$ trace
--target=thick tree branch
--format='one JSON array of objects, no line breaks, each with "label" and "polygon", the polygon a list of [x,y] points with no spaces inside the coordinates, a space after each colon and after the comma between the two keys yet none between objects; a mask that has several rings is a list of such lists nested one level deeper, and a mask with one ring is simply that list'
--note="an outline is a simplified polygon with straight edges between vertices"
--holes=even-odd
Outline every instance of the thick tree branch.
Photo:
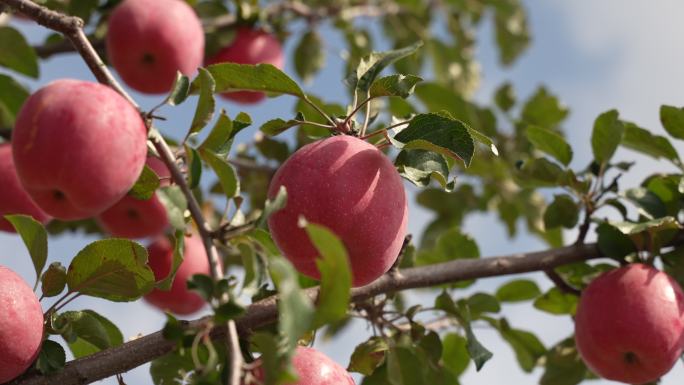
[{"label": "thick tree branch", "polygon": [[[548,270],[562,265],[594,259],[602,257],[596,244],[582,244],[526,254],[517,254],[473,260],[459,260],[427,266],[407,269],[385,275],[370,285],[352,289],[351,295],[354,302],[362,301],[377,295],[416,288],[426,288],[438,285],[472,279]],[[134,368],[172,351],[176,343],[164,339],[160,331],[129,342],[119,347],[106,350],[68,363],[64,370],[51,376],[43,376],[33,371],[9,383],[13,385],[30,385],[47,384],[74,385],[91,383]],[[278,316],[276,295],[250,305],[245,314],[236,321],[238,332],[245,337],[254,330],[277,321]],[[198,328],[210,322],[212,318],[206,317],[185,324],[191,328]],[[213,338],[223,338],[226,334],[226,326],[214,328],[212,334]],[[312,288],[304,291],[313,301],[317,298],[318,288]]]}]

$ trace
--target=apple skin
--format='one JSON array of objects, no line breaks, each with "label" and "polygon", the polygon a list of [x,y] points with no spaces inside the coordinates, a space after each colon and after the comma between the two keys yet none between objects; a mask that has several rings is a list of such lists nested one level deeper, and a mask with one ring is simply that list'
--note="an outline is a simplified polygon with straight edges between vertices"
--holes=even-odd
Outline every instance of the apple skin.
[{"label": "apple skin", "polygon": [[22,186],[16,173],[12,155],[12,146],[8,143],[2,143],[0,146],[0,187],[0,222],[0,231],[15,232],[14,228],[8,220],[4,219],[4,215],[15,214],[21,214],[28,215],[45,225],[52,218],[36,205]]},{"label": "apple skin", "polygon": [[[323,353],[315,349],[299,346],[296,350],[292,362],[295,370],[299,377],[298,381],[289,385],[356,385],[350,374],[345,369]],[[261,367],[259,365],[254,374],[257,379],[263,380],[264,375]]]},{"label": "apple skin", "polygon": [[48,214],[61,220],[74,220],[92,217],[102,212],[120,200],[130,189],[138,178],[145,162],[147,150],[146,145],[147,135],[146,128],[137,110],[120,95],[106,86],[96,83],[67,79],[62,79],[50,83],[33,94],[26,100],[17,117],[12,143],[13,157],[19,179],[36,204]]},{"label": "apple skin", "polygon": [[[162,310],[167,310],[179,315],[189,315],[202,309],[206,302],[196,293],[188,289],[186,285],[187,280],[194,274],[209,274],[209,264],[203,243],[197,234],[184,239],[184,259],[177,272],[170,291],[155,289],[143,297],[148,303]],[[161,280],[167,277],[171,269],[173,257],[173,248],[171,242],[165,237],[160,237],[148,247],[149,258],[148,263],[154,274],[157,281]]]},{"label": "apple skin", "polygon": [[654,381],[670,371],[681,355],[684,348],[684,295],[679,285],[667,274],[645,264],[632,264],[603,274],[594,280],[583,292],[577,310],[575,322],[575,336],[577,348],[588,367],[597,374],[606,379],[632,384],[643,384]]},{"label": "apple skin", "polygon": [[[169,221],[165,206],[161,202],[155,194],[149,200],[141,200],[129,195],[124,196],[121,200],[98,216],[97,220],[101,227],[112,236],[135,239],[156,236],[161,234],[169,227]],[[161,160],[155,157],[148,157],[146,164],[155,171],[160,178],[160,184],[167,184],[171,174]]]},{"label": "apple skin", "polygon": [[184,0],[124,0],[110,15],[106,40],[107,54],[113,66],[127,85],[140,92],[152,94],[166,93],[172,88],[177,70],[190,77],[202,63],[205,43],[202,25],[196,13]]},{"label": "apple skin", "polygon": [[272,236],[282,252],[301,273],[320,280],[320,274],[315,263],[318,253],[303,229],[297,226],[300,215],[310,222],[325,226],[333,232],[343,241],[349,256],[354,286],[360,286],[370,283],[386,272],[396,260],[406,234],[408,211],[406,194],[400,177],[394,166],[386,156],[371,144],[352,136],[338,135],[305,145],[282,164],[271,181],[268,193],[269,198],[274,198],[280,187],[285,186],[288,196],[286,206],[269,217],[268,223]]},{"label": "apple skin", "polygon": [[8,382],[20,375],[29,367],[38,356],[43,340],[43,313],[39,302],[33,291],[21,277],[8,268],[0,265],[0,383]]},{"label": "apple skin", "polygon": [[[284,59],[282,47],[279,41],[272,35],[264,31],[252,29],[244,27],[240,27],[236,29],[234,41],[232,43],[207,60],[208,65],[219,63],[228,62],[243,64],[250,64],[254,65],[264,63],[271,64],[282,70],[284,63]],[[265,98],[265,94],[260,92],[244,91],[220,93],[220,97],[242,104],[254,104],[260,102]]]}]

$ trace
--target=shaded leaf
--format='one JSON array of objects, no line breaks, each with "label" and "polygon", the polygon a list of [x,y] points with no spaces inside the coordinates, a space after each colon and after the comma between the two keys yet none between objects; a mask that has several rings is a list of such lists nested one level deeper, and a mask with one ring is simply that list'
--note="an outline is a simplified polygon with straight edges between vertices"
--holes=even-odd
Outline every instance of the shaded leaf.
[{"label": "shaded leaf", "polygon": [[466,125],[461,121],[449,118],[439,114],[430,113],[415,116],[410,122],[407,127],[394,136],[393,140],[393,144],[403,149],[415,149],[430,150],[455,159],[462,160],[466,167],[470,164],[474,150],[474,146],[473,139]]},{"label": "shaded leaf", "polygon": [[[378,337],[371,337],[370,339],[358,345],[352,354],[347,371],[357,372],[367,376],[372,374],[375,370],[385,359],[385,354],[389,349],[389,348],[385,339]],[[466,355],[466,364],[468,358]]]},{"label": "shaded leaf", "polygon": [[322,69],[325,63],[325,52],[323,42],[320,36],[316,30],[312,29],[303,34],[295,49],[294,56],[293,54],[295,69],[298,76],[306,82],[310,81],[312,77]]},{"label": "shaded leaf", "polygon": [[210,72],[203,68],[199,68],[199,74],[197,78],[192,84],[196,84],[199,89],[199,98],[188,136],[199,131],[210,121],[214,114],[215,106],[214,94],[216,90],[216,84]]},{"label": "shaded leaf", "polygon": [[625,129],[621,145],[657,159],[664,158],[671,161],[676,165],[681,164],[677,151],[666,137],[653,134],[647,130],[640,127],[633,123],[627,122],[623,122]]},{"label": "shaded leaf", "polygon": [[543,128],[539,126],[529,125],[526,129],[526,134],[529,141],[538,149],[555,158],[563,164],[567,166],[572,159],[573,154],[572,149],[562,136],[551,130]]},{"label": "shaded leaf", "polygon": [[578,223],[579,217],[579,208],[571,196],[564,194],[554,195],[554,199],[551,204],[547,207],[544,213],[544,224],[547,229],[556,228],[561,226],[570,229],[574,227]]},{"label": "shaded leaf", "polygon": [[48,266],[48,268],[43,274],[41,278],[41,289],[44,297],[53,297],[60,294],[64,289],[66,285],[66,278],[67,272],[65,267],[58,262],[54,262]]},{"label": "shaded leaf", "polygon": [[400,175],[411,182],[420,187],[427,187],[430,183],[431,178],[439,182],[443,189],[447,191],[452,191],[455,183],[448,181],[449,173],[449,167],[446,160],[443,155],[431,151],[415,149],[417,150],[402,150],[394,161]]},{"label": "shaded leaf", "polygon": [[42,224],[31,217],[26,215],[6,215],[5,219],[10,222],[22,239],[27,249],[32,260],[37,279],[39,279],[46,263],[48,252],[48,247],[47,232]]},{"label": "shaded leaf", "polygon": [[146,200],[151,199],[155,191],[159,188],[160,184],[160,179],[153,169],[147,165],[145,165],[140,175],[135,183],[132,187],[129,193],[134,198],[141,200]]},{"label": "shaded leaf", "polygon": [[363,58],[360,62],[355,72],[348,77],[347,82],[353,89],[358,89],[363,94],[370,89],[372,84],[383,69],[400,59],[408,56],[416,52],[423,44],[421,41],[410,46],[386,52],[374,52]]},{"label": "shaded leaf", "polygon": [[28,90],[9,76],[0,73],[0,127],[8,128],[13,127],[18,113],[25,100],[29,95]]},{"label": "shaded leaf", "polygon": [[420,77],[412,75],[405,75],[395,74],[375,80],[371,86],[369,92],[369,97],[372,98],[387,96],[395,96],[403,98],[406,98],[413,93],[416,84],[423,80]]},{"label": "shaded leaf", "polygon": [[233,167],[224,157],[217,154],[207,149],[200,151],[200,155],[209,166],[213,169],[217,176],[220,184],[224,193],[227,198],[232,198],[238,195],[240,191],[239,182],[236,171]]},{"label": "shaded leaf", "polygon": [[573,315],[575,314],[578,301],[578,297],[572,294],[564,293],[554,286],[545,294],[535,300],[534,307],[540,310],[557,315]]},{"label": "shaded leaf", "polygon": [[59,343],[49,340],[45,340],[42,344],[41,349],[35,364],[36,368],[43,374],[51,374],[59,371],[64,367],[66,360],[66,353]]},{"label": "shaded leaf", "polygon": [[33,78],[38,78],[39,72],[38,58],[34,50],[24,37],[21,32],[11,27],[4,26],[0,26],[0,66],[8,68]]},{"label": "shaded leaf", "polygon": [[594,156],[597,162],[602,163],[608,162],[614,154],[619,144],[621,143],[624,131],[624,125],[619,119],[619,113],[615,110],[610,110],[600,115],[595,121],[592,133],[591,143]]},{"label": "shaded leaf", "polygon": [[517,302],[531,300],[542,294],[541,291],[534,281],[523,279],[511,281],[501,286],[496,292],[496,297],[503,302]]},{"label": "shaded leaf", "polygon": [[279,118],[270,120],[265,123],[260,127],[260,131],[267,135],[272,136],[278,135],[283,132],[292,127],[299,126],[301,121],[304,121],[304,116],[302,113],[298,113],[296,117],[293,119],[285,121],[285,120]]},{"label": "shaded leaf", "polygon": [[684,139],[684,109],[679,108],[672,106],[662,105],[660,109],[660,119],[663,126],[668,133],[673,137],[679,139]]}]

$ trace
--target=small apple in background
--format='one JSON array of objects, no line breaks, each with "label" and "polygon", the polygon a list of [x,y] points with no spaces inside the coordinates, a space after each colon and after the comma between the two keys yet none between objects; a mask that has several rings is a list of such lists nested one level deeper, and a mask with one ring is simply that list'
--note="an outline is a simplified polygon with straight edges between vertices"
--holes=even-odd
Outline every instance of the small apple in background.
[{"label": "small apple in background", "polygon": [[204,55],[204,33],[200,20],[192,8],[184,0],[125,0],[114,9],[109,19],[106,39],[107,55],[113,66],[127,85],[138,91],[152,94],[167,93],[172,86],[177,71],[189,76],[193,74],[202,63]]},{"label": "small apple in background", "polygon": [[[169,222],[166,209],[155,194],[149,200],[141,200],[129,195],[124,196],[119,202],[105,211],[97,217],[97,221],[105,231],[116,237],[133,238],[142,238],[156,236],[161,234],[169,227]],[[160,178],[160,186],[169,185],[170,174],[169,170],[159,158],[153,157],[148,157],[146,163]]]},{"label": "small apple in background", "polygon": [[[238,27],[235,32],[235,37],[232,43],[207,60],[207,65],[228,62],[243,64],[250,64],[254,65],[264,63],[271,64],[282,70],[284,64],[283,51],[280,42],[272,35],[262,30],[258,30],[245,27]],[[220,94],[223,98],[244,104],[253,104],[259,102],[265,98],[265,94],[260,92],[244,91],[237,91]]]},{"label": "small apple in background", "polygon": [[18,115],[12,137],[13,158],[20,181],[35,203],[48,214],[63,220],[74,220],[92,217],[112,206],[126,194],[137,180],[145,163],[147,132],[139,112],[121,96],[110,88],[97,83],[66,79],[61,79],[48,84],[27,98]]},{"label": "small apple in background", "polygon": [[[312,348],[302,347],[297,347],[296,351],[293,357],[293,365],[295,370],[299,377],[298,381],[290,385],[355,385],[354,380],[346,370],[330,358],[321,352]],[[260,366],[254,371],[254,376],[258,381],[262,381],[264,376]],[[256,385],[255,381],[251,383],[247,382],[242,385]]]},{"label": "small apple in background", "polygon": [[22,186],[17,176],[12,156],[12,148],[10,143],[0,143],[0,231],[15,232],[14,228],[3,216],[13,214],[20,214],[29,215],[39,222],[46,224],[51,218],[36,205]]},{"label": "small apple in background", "polygon": [[668,372],[678,360],[684,350],[684,295],[679,285],[667,274],[645,264],[632,264],[603,274],[597,278],[583,291],[575,319],[575,335],[577,347],[587,366],[597,374],[606,379],[632,384],[645,384],[656,380]]},{"label": "small apple in background", "polygon": [[[180,315],[189,315],[202,309],[206,302],[196,293],[188,289],[186,285],[187,280],[194,274],[209,274],[209,264],[204,246],[198,235],[185,236],[184,253],[184,259],[177,272],[170,291],[155,289],[144,297],[147,302],[162,310],[167,310]],[[148,263],[155,275],[155,279],[159,281],[167,277],[171,270],[173,258],[173,244],[165,237],[161,237],[148,246],[149,259]]]},{"label": "small apple in background", "polygon": [[29,285],[18,275],[8,268],[0,265],[0,383],[8,382],[20,375],[29,367],[38,356],[43,339],[43,315],[40,303]]},{"label": "small apple in background", "polygon": [[319,279],[320,275],[315,262],[318,253],[304,230],[297,226],[300,215],[310,222],[325,226],[338,236],[343,242],[349,255],[354,286],[360,286],[370,283],[388,271],[398,256],[406,233],[408,209],[406,195],[401,178],[390,160],[374,146],[353,136],[339,135],[311,143],[301,148],[282,164],[271,181],[268,192],[269,198],[273,198],[281,186],[285,186],[288,195],[286,206],[272,215],[268,221],[271,233],[279,248],[301,273]]}]

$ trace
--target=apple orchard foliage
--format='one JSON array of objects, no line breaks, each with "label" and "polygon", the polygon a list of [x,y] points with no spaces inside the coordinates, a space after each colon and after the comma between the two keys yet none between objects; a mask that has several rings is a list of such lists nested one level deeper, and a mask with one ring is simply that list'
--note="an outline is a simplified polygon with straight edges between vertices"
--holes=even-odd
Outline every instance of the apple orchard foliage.
[{"label": "apple orchard foliage", "polygon": [[[66,362],[60,338],[77,359],[124,345],[124,338],[114,323],[90,310],[64,311],[62,306],[84,295],[125,303],[141,299],[177,314],[191,314],[208,302],[213,318],[206,328],[187,329],[170,314],[162,334],[177,347],[165,356],[147,358],[155,385],[186,379],[195,384],[226,383],[227,344],[210,338],[210,327],[243,317],[250,303],[278,294],[278,319],[271,325],[242,333],[243,383],[319,385],[353,383],[347,371],[361,374],[364,385],[454,384],[470,364],[481,371],[494,353],[478,341],[476,325],[494,328],[514,352],[521,369],[528,372],[542,366],[541,385],[574,385],[598,375],[628,383],[654,383],[674,365],[684,346],[682,293],[676,282],[684,282],[681,211],[684,198],[683,164],[670,139],[684,140],[684,109],[663,105],[659,113],[668,137],[656,135],[610,110],[596,117],[590,140],[593,158],[580,160],[586,167],[570,168],[574,151],[564,138],[564,121],[569,112],[553,92],[543,87],[520,101],[509,83],[499,87],[488,104],[471,100],[481,75],[474,60],[475,30],[484,19],[492,19],[501,65],[510,65],[524,52],[530,41],[525,12],[518,0],[440,1],[401,0],[280,2],[147,0],[104,1],[92,0],[44,1],[48,8],[83,18],[85,32],[111,66],[131,89],[160,95],[158,106],[141,114],[111,88],[84,81],[60,80],[30,91],[23,84],[26,77],[39,78],[39,59],[72,52],[63,36],[50,35],[43,45],[32,47],[14,26],[0,26],[0,132],[5,141],[0,147],[0,230],[17,232],[26,245],[33,262],[44,315],[45,340],[40,344],[42,318],[30,286],[5,266],[0,267],[0,382],[10,381],[30,367],[25,379],[60,372]],[[579,262],[546,271],[556,286],[543,294],[535,281],[514,278],[492,293],[462,294],[474,281],[460,281],[428,289],[435,301],[413,304],[401,290],[350,303],[350,288],[408,268],[481,257],[476,241],[462,225],[466,217],[477,212],[495,212],[511,238],[525,230],[545,240],[550,250],[584,241],[588,233],[596,231],[601,261]],[[306,94],[297,81],[310,81],[325,64],[328,47],[319,32],[320,23],[327,23],[346,40],[344,84],[349,92],[348,106],[325,101],[325,90]],[[524,325],[511,325],[505,317],[505,303],[527,302],[538,311],[577,319],[578,347],[573,333],[547,347]],[[335,363],[320,353],[299,345],[311,343],[315,333],[333,337],[355,317],[372,324],[373,333],[355,349],[348,363]],[[636,187],[619,183],[633,164],[611,161],[619,146],[671,164],[676,172],[652,174]],[[258,103],[267,95],[295,101],[291,116],[258,117],[216,109],[216,94],[239,103]],[[86,232],[103,238],[77,251],[68,266],[48,262],[48,238]],[[195,103],[196,111],[184,138],[171,138],[154,127],[155,120],[180,103]],[[422,188],[416,200],[434,215],[421,234],[406,235],[407,199],[399,176]],[[187,212],[198,199],[227,277],[210,274],[210,263],[194,218]],[[162,139],[169,142],[178,161],[164,166],[150,143]],[[234,147],[236,133],[258,125],[260,136]],[[374,16],[382,36],[374,36],[356,17]],[[301,289],[321,284],[316,304]],[[294,40],[294,56],[284,58],[282,42]],[[171,172],[177,168],[192,194],[185,193]],[[378,37],[396,49],[374,53]],[[282,72],[284,60],[293,60],[296,75]],[[578,239],[565,239],[563,229],[577,228]],[[662,266],[665,273],[635,263]],[[433,27],[445,32],[431,37]]]}]

